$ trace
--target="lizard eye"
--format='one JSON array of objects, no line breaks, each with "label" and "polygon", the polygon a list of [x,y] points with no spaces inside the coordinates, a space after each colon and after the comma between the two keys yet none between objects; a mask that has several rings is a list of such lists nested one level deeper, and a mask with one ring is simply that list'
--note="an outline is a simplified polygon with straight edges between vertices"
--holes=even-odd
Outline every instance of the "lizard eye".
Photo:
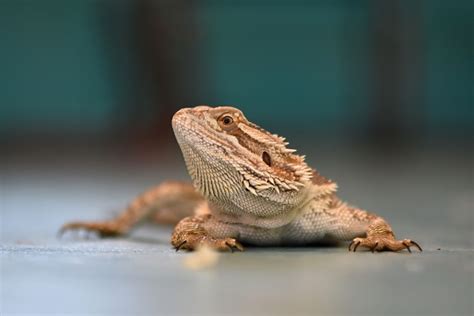
[{"label": "lizard eye", "polygon": [[225,125],[229,125],[233,123],[233,118],[230,116],[227,115],[222,118],[222,123]]},{"label": "lizard eye", "polygon": [[264,151],[262,154],[262,159],[267,165],[271,167],[272,163],[270,155],[266,152]]},{"label": "lizard eye", "polygon": [[231,115],[227,114],[225,114],[218,118],[218,123],[221,127],[223,129],[226,131],[231,131],[236,127],[236,123],[234,119]]}]

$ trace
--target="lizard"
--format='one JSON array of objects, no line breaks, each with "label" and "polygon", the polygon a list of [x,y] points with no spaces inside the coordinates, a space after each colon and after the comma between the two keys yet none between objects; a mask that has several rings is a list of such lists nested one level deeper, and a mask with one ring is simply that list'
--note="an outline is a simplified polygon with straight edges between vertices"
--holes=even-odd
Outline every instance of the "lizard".
[{"label": "lizard", "polygon": [[229,106],[214,107],[201,105],[196,107],[179,109],[172,118],[172,127],[193,184],[175,181],[167,181],[146,191],[133,200],[125,210],[114,219],[96,222],[77,221],[64,224],[59,232],[78,229],[95,232],[102,236],[112,236],[125,235],[140,222],[152,216],[159,222],[168,222],[176,224],[171,237],[171,245],[177,250],[194,250],[204,246],[223,251],[244,250],[243,245],[272,246],[306,245],[350,241],[348,249],[354,252],[361,246],[372,251],[400,251],[413,246],[422,251],[418,243],[410,239],[397,240],[390,226],[382,217],[344,202],[337,195],[337,184],[319,173],[305,162],[305,158],[289,148],[285,138],[272,133],[249,121],[239,109]]}]

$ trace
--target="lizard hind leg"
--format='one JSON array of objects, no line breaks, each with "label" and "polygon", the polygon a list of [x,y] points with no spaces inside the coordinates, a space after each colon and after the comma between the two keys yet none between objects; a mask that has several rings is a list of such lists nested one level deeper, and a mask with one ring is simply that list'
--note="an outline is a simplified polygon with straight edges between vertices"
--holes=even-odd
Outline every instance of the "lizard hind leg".
[{"label": "lizard hind leg", "polygon": [[388,224],[383,220],[383,219],[379,218],[370,224],[368,228],[366,237],[358,237],[353,239],[349,246],[349,251],[356,251],[358,247],[362,247],[369,248],[373,252],[378,251],[378,252],[386,250],[395,252],[407,249],[410,253],[411,251],[410,247],[415,246],[421,253],[422,249],[415,241],[409,239],[397,240],[393,232]]}]

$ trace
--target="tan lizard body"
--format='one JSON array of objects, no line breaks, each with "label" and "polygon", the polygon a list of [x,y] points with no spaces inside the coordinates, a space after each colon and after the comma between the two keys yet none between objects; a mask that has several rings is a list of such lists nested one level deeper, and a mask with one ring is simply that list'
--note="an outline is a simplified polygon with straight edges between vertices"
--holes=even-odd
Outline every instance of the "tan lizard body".
[{"label": "tan lizard body", "polygon": [[349,249],[355,251],[360,245],[375,251],[389,250],[397,251],[414,246],[421,250],[418,244],[410,239],[396,240],[391,228],[381,217],[353,207],[339,200],[336,195],[337,185],[309,167],[302,156],[296,155],[294,150],[288,149],[284,138],[270,133],[247,120],[241,111],[232,107],[217,107],[200,106],[180,110],[174,115],[172,123],[174,132],[183,154],[193,185],[176,182],[167,182],[146,192],[135,199],[125,211],[115,219],[103,222],[72,222],[63,226],[62,231],[70,229],[84,229],[97,232],[103,235],[118,235],[127,233],[134,225],[152,213],[161,221],[177,222],[171,242],[175,248],[192,250],[204,244],[219,250],[243,249],[241,243],[256,245],[295,245],[352,240]]}]

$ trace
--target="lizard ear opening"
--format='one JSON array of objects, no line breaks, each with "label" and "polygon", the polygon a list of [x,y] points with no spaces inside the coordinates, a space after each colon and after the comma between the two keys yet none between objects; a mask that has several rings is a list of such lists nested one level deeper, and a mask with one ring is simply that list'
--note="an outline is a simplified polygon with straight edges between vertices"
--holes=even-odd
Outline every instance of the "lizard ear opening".
[{"label": "lizard ear opening", "polygon": [[269,156],[268,152],[264,151],[262,154],[262,159],[270,168],[272,165],[272,163],[270,155]]}]

